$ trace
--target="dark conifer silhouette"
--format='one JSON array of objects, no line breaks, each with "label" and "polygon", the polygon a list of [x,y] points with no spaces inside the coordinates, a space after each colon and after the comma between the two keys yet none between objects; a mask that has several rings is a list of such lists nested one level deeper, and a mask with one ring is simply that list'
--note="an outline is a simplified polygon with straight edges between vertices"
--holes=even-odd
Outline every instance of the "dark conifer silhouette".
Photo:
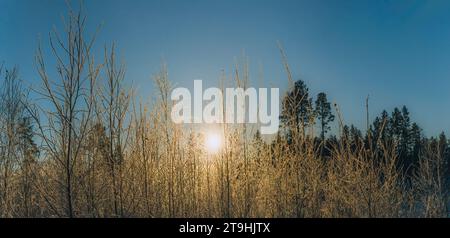
[{"label": "dark conifer silhouette", "polygon": [[318,119],[321,131],[321,140],[324,141],[325,139],[325,135],[330,129],[330,128],[329,124],[334,121],[334,116],[332,112],[330,104],[327,99],[327,97],[325,93],[322,92],[317,95],[317,98],[315,102],[315,111],[317,119]]}]

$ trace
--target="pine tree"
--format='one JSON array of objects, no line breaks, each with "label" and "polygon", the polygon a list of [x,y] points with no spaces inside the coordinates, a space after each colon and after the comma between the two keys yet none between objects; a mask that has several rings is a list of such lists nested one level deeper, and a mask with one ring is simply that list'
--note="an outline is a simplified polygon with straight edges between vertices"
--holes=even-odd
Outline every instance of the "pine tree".
[{"label": "pine tree", "polygon": [[421,153],[422,143],[422,131],[420,127],[419,127],[417,123],[413,123],[411,127],[411,134],[410,132],[412,147],[411,158],[414,162],[415,165],[419,159],[420,153]]},{"label": "pine tree", "polygon": [[39,150],[34,140],[34,130],[31,118],[29,117],[23,117],[20,121],[18,128],[19,148],[21,156],[20,167],[21,167],[20,186],[20,193],[23,200],[23,205],[21,211],[22,216],[27,217],[31,217],[36,216],[39,206],[36,202],[36,198],[37,196],[35,188],[36,175],[35,172],[37,159],[39,154]]},{"label": "pine tree", "polygon": [[327,99],[327,97],[325,93],[322,92],[318,94],[315,104],[315,112],[320,123],[321,131],[321,137],[322,143],[325,139],[325,135],[330,129],[329,123],[333,121],[334,121],[334,116],[332,113],[330,104]]},{"label": "pine tree", "polygon": [[282,122],[288,131],[288,137],[293,130],[296,131],[300,130],[303,136],[305,136],[305,129],[310,123],[313,110],[312,109],[312,100],[309,96],[308,88],[302,80],[296,81],[293,89],[287,93],[283,101],[282,110],[280,118]]}]

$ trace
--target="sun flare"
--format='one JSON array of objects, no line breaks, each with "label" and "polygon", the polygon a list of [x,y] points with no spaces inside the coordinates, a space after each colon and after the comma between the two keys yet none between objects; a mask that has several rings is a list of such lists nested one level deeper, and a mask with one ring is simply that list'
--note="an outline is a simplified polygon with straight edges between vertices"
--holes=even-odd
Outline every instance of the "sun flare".
[{"label": "sun flare", "polygon": [[221,149],[222,145],[222,141],[220,135],[216,133],[208,133],[206,137],[206,143],[205,143],[207,151],[210,153],[216,153]]}]

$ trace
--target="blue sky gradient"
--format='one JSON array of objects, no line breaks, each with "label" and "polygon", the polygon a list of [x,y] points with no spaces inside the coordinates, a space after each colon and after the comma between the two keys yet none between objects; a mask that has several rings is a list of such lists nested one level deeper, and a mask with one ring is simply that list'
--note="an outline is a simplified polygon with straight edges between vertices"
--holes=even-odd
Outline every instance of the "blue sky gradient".
[{"label": "blue sky gradient", "polygon": [[[243,52],[249,58],[251,79],[256,84],[261,67],[265,85],[286,88],[287,83],[276,41],[283,43],[292,70],[296,79],[304,79],[314,96],[321,91],[327,92],[330,100],[339,104],[346,122],[364,128],[365,116],[364,99],[370,93],[370,111],[372,119],[384,109],[390,111],[396,106],[406,105],[410,110],[412,119],[418,122],[428,136],[437,135],[441,130],[450,133],[450,16],[450,1],[442,0],[419,1],[415,0],[327,0],[292,1],[246,0],[242,1],[170,0],[147,1],[141,0],[93,0],[84,2],[91,32],[100,23],[104,23],[96,43],[96,59],[101,60],[104,44],[115,43],[127,66],[127,80],[135,86],[142,97],[150,97],[154,92],[151,76],[158,72],[162,59],[168,64],[170,80],[179,86],[191,87],[194,79],[202,79],[212,86],[216,84],[223,69],[229,76],[236,61],[242,58]],[[39,84],[39,78],[33,63],[39,37],[48,53],[48,32],[55,26],[61,28],[60,18],[68,11],[63,0],[0,0],[0,61],[8,66],[19,65],[22,80],[32,85]]]}]

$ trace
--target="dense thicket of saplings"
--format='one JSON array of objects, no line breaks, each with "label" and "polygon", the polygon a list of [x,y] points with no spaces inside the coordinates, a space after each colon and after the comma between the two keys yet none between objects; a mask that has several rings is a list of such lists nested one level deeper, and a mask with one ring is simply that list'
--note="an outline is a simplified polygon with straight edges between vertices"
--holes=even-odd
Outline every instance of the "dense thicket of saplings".
[{"label": "dense thicket of saplings", "polygon": [[[70,13],[63,33],[52,32],[49,44],[44,46],[52,52],[52,59],[44,59],[43,49],[39,47],[36,58],[37,71],[40,79],[40,88],[27,89],[21,81],[17,69],[2,68],[2,83],[0,101],[0,217],[443,217],[448,215],[449,142],[443,133],[437,138],[425,138],[419,126],[411,121],[407,108],[396,109],[390,114],[384,111],[363,131],[344,123],[336,105],[331,106],[325,93],[319,93],[314,99],[310,96],[306,85],[301,81],[294,82],[282,51],[290,88],[282,98],[281,127],[275,138],[263,139],[252,124],[219,125],[224,135],[224,145],[219,153],[212,154],[205,150],[203,134],[173,123],[170,118],[171,101],[169,97],[171,88],[165,65],[154,77],[157,100],[150,104],[137,100],[130,89],[124,86],[126,81],[124,65],[117,62],[114,47],[106,48],[104,59],[96,62],[92,53],[93,41],[85,32],[85,19],[83,15]],[[236,68],[231,81],[238,87],[248,87],[249,77],[245,64],[243,70]],[[332,122],[339,132],[330,134]]]}]

